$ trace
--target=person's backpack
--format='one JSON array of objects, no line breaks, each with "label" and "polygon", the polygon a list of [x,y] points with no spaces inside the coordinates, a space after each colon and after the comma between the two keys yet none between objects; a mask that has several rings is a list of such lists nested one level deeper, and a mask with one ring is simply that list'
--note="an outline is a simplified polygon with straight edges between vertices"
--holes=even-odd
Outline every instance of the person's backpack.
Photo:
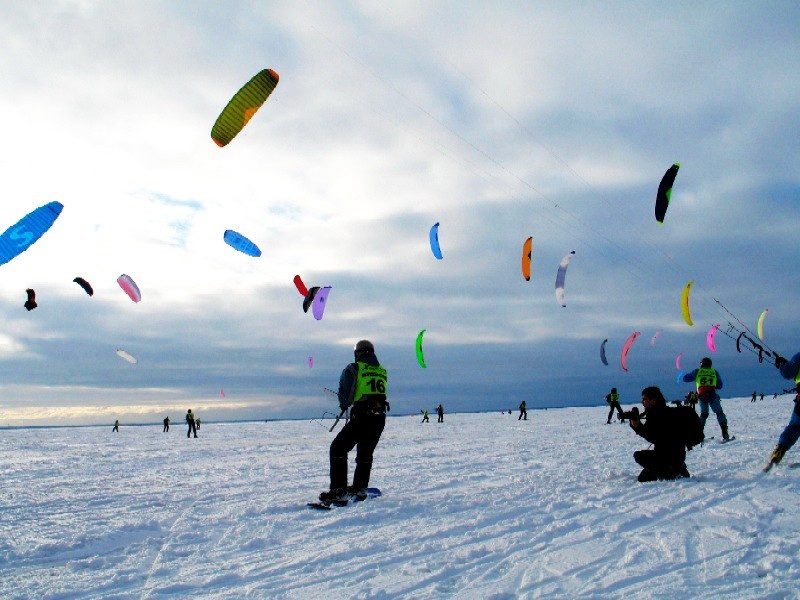
[{"label": "person's backpack", "polygon": [[697,445],[702,443],[704,439],[704,434],[702,422],[700,418],[694,409],[688,406],[677,406],[671,410],[676,411],[676,417],[675,421],[681,437],[687,450],[690,450]]}]

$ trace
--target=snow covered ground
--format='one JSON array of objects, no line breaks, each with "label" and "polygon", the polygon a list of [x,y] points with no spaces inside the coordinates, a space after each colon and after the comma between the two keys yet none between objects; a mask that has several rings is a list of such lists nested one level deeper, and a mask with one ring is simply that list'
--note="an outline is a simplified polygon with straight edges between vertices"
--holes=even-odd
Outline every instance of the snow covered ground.
[{"label": "snow covered ground", "polygon": [[793,407],[789,396],[752,403],[748,399],[722,400],[737,440],[723,446],[713,413],[705,432],[718,438],[688,454],[689,480],[639,484],[632,451],[648,446],[624,424],[605,425],[606,407],[529,411],[529,421],[517,421],[517,414],[446,414],[444,424],[420,424],[420,417],[391,417],[376,455],[372,484],[383,489],[384,497],[327,512],[305,508],[327,484],[327,450],[333,435],[314,421],[215,424],[204,422],[198,439],[187,439],[182,424],[164,435],[160,426],[70,428],[0,430],[0,597],[5,598],[487,598],[797,598],[800,575],[800,470],[789,467],[800,458],[796,447],[772,473],[760,473]]}]

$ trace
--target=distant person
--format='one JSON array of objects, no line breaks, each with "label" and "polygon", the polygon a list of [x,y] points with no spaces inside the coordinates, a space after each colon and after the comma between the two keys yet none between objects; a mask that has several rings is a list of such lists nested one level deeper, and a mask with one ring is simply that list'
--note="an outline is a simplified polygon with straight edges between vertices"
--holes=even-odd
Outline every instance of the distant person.
[{"label": "distant person", "polygon": [[201,425],[201,421],[198,417],[195,421],[196,426],[196,430],[200,431],[199,430]]},{"label": "distant person", "polygon": [[518,420],[527,420],[527,418],[526,401],[523,400],[519,406],[519,409],[520,413],[518,417]]},{"label": "distant person", "polygon": [[762,401],[763,401],[764,397],[764,393],[762,392],[761,391],[759,400]]},{"label": "distant person", "polygon": [[430,422],[429,421],[429,415],[427,410],[420,411],[423,413],[423,418],[421,422],[422,423]]},{"label": "distant person", "polygon": [[170,420],[168,416],[163,419],[163,432],[168,432],[169,430]]},{"label": "distant person", "polygon": [[757,392],[755,391],[753,391],[751,397],[751,402],[756,402],[757,394]]},{"label": "distant person", "polygon": [[[359,499],[366,499],[373,460],[373,454],[385,427],[386,413],[390,408],[387,400],[388,390],[388,377],[386,369],[378,361],[373,344],[367,340],[360,340],[354,347],[354,361],[344,368],[340,377],[338,395],[341,412],[350,408],[350,419],[331,443],[330,450],[330,489],[319,494],[319,500],[324,503],[347,501],[351,495]],[[348,452],[357,447],[356,463],[352,487],[347,486]]]},{"label": "distant person", "polygon": [[638,477],[639,483],[660,480],[670,480],[690,476],[685,464],[686,450],[680,427],[677,423],[678,409],[669,408],[659,387],[652,386],[642,389],[641,400],[646,418],[646,422],[641,422],[637,410],[630,417],[630,426],[636,434],[653,444],[653,449],[634,451],[634,459],[643,468]]},{"label": "distant person", "polygon": [[800,436],[800,351],[789,360],[776,355],[775,364],[784,378],[795,381],[797,394],[794,399],[794,407],[788,423],[779,437],[778,442],[771,455],[767,470],[774,465],[780,463],[784,455],[797,441]]},{"label": "distant person", "polygon": [[116,420],[114,426],[112,430],[112,432],[119,432],[119,422],[120,421]]},{"label": "distant person", "polygon": [[690,391],[685,398],[684,404],[691,407],[694,410],[696,410],[696,405],[698,400],[696,391]]},{"label": "distant person", "polygon": [[444,410],[442,404],[440,403],[436,408],[438,416],[437,423],[443,423],[444,417]]},{"label": "distant person", "polygon": [[721,431],[724,442],[730,440],[727,418],[723,411],[720,398],[716,390],[723,389],[723,383],[718,371],[712,368],[711,358],[705,357],[701,360],[700,368],[693,370],[682,377],[684,382],[695,382],[697,389],[697,395],[701,408],[700,417],[704,427],[709,414],[709,408],[715,412]]},{"label": "distant person", "polygon": [[188,426],[187,438],[191,437],[192,432],[197,439],[197,434],[196,423],[194,414],[190,408],[186,415],[185,419]]},{"label": "distant person", "polygon": [[605,400],[610,406],[607,418],[607,424],[610,424],[615,410],[620,421],[624,423],[625,419],[619,401],[619,394],[616,388],[612,386],[610,393],[605,396]]}]

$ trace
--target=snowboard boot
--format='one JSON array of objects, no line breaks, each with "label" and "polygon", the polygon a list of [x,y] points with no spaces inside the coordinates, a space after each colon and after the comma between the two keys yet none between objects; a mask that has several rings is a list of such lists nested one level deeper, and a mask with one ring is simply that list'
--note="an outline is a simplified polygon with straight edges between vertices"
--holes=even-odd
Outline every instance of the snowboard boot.
[{"label": "snowboard boot", "polygon": [[727,424],[720,424],[721,432],[722,432],[723,440],[729,440],[730,438]]},{"label": "snowboard boot", "polygon": [[348,496],[346,490],[342,488],[336,488],[320,493],[319,500],[324,503],[329,503],[348,502]]},{"label": "snowboard boot", "polygon": [[770,464],[779,464],[781,461],[786,451],[785,447],[779,444],[774,448],[774,449],[770,457]]},{"label": "snowboard boot", "polygon": [[364,500],[368,497],[368,492],[366,487],[358,488],[353,486],[349,486],[347,490],[348,495],[359,501]]}]

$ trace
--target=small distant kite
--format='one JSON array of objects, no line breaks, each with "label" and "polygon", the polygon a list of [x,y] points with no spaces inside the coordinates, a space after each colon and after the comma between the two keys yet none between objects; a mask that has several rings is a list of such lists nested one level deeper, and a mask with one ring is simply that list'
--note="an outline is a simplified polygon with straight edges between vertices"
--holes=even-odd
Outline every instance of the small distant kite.
[{"label": "small distant kite", "polygon": [[721,324],[712,325],[707,334],[706,340],[708,348],[712,353],[717,351],[715,344],[715,335]]},{"label": "small distant kite", "polygon": [[313,368],[314,362],[313,356],[309,356],[307,360],[307,363],[309,368]]},{"label": "small distant kite", "polygon": [[680,385],[682,382],[683,377],[685,374],[685,373],[682,369],[678,374],[676,378],[676,384]]},{"label": "small distant kite", "polygon": [[641,332],[636,332],[632,333],[626,341],[623,347],[620,358],[622,369],[627,372],[628,371],[627,364],[627,356],[630,349],[635,340],[637,339]]},{"label": "small distant kite", "polygon": [[279,82],[279,75],[271,69],[266,69],[259,72],[238,91],[230,100],[218,117],[211,131],[212,140],[220,147],[224,147],[233,140],[236,135],[243,129],[273,91]]},{"label": "small distant kite", "polygon": [[693,324],[690,313],[690,306],[689,301],[691,288],[694,282],[695,281],[689,281],[686,285],[682,293],[681,302],[681,307],[682,315],[685,321],[689,326],[693,326]]},{"label": "small distant kite", "polygon": [[141,299],[141,293],[135,281],[129,276],[123,273],[117,280],[117,283],[130,298],[133,302],[138,303]]},{"label": "small distant kite", "polygon": [[603,364],[607,366],[609,364],[606,356],[605,347],[608,340],[609,339],[604,339],[600,347],[600,358]]},{"label": "small distant kite", "polygon": [[654,346],[657,340],[663,332],[663,331],[664,330],[660,329],[656,331],[651,340],[651,346]]},{"label": "small distant kite", "polygon": [[658,188],[655,206],[655,216],[656,220],[659,224],[663,224],[665,216],[670,201],[673,185],[681,163],[675,163],[667,170],[660,183]]},{"label": "small distant kite", "polygon": [[576,252],[572,251],[564,256],[560,263],[557,273],[555,288],[556,299],[562,307],[566,307],[564,296],[564,290],[566,271],[570,263],[571,258]]},{"label": "small distant kite", "polygon": [[93,289],[91,285],[84,278],[80,277],[73,278],[73,282],[78,283],[82,288],[89,296],[93,296]]},{"label": "small distant kite", "polygon": [[242,234],[232,230],[225,230],[223,237],[224,242],[233,248],[249,256],[256,257],[260,257],[262,253],[258,246]]},{"label": "small distant kite", "polygon": [[522,253],[521,266],[522,274],[526,281],[530,281],[531,275],[532,246],[532,237],[528,237],[523,244]]},{"label": "small distant kite", "polygon": [[328,296],[332,286],[325,286],[319,289],[313,299],[312,306],[312,314],[316,320],[322,320]]},{"label": "small distant kite", "polygon": [[421,368],[426,368],[423,351],[422,344],[423,337],[427,329],[422,329],[417,336],[415,345],[416,349],[416,355],[418,363]]},{"label": "small distant kite", "polygon": [[439,242],[438,236],[439,222],[437,222],[431,227],[429,235],[430,239],[430,244],[433,255],[439,260],[443,259],[443,257]]},{"label": "small distant kite", "polygon": [[137,364],[138,360],[132,355],[126,351],[122,349],[117,349],[116,352],[117,355],[126,361],[131,364]]},{"label": "small distant kite", "polygon": [[676,369],[680,371],[681,369],[680,365],[682,354],[683,353],[679,353],[676,357],[675,363]]},{"label": "small distant kite", "polygon": [[27,299],[24,306],[29,312],[38,306],[35,299],[35,291],[29,288],[25,290],[27,294]]},{"label": "small distant kite", "polygon": [[224,389],[220,389],[220,396],[224,398],[225,396],[226,398],[226,395],[224,391]]},{"label": "small distant kite", "polygon": [[764,320],[768,312],[768,309],[765,309],[761,314],[758,320],[757,327],[757,332],[759,339],[763,341],[764,338],[763,333],[763,326]]},{"label": "small distant kite", "polygon": [[0,265],[5,264],[26,250],[40,238],[52,225],[61,213],[63,209],[63,205],[57,201],[53,201],[32,211],[6,230],[0,237]]}]

